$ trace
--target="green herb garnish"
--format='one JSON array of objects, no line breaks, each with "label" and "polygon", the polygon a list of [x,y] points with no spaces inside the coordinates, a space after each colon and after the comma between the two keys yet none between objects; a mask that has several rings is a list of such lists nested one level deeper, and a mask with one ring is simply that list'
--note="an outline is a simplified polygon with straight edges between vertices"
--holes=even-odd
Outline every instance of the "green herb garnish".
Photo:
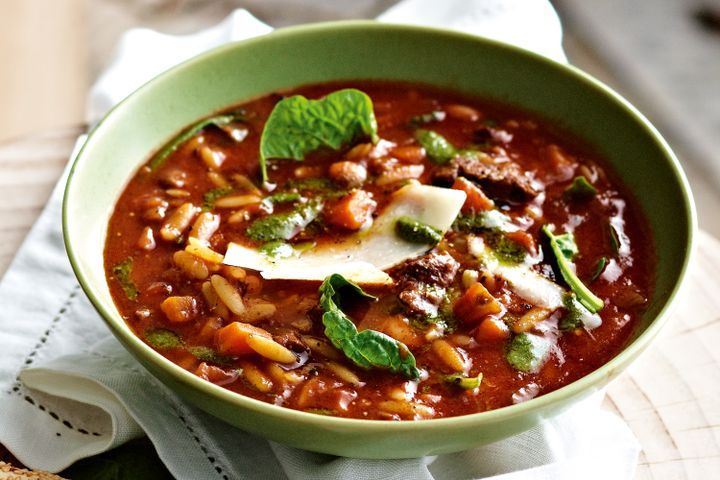
[{"label": "green herb garnish", "polygon": [[161,350],[173,348],[182,347],[184,344],[182,340],[175,332],[165,329],[157,329],[155,330],[146,331],[144,337],[145,341],[151,346],[156,349]]},{"label": "green herb garnish", "polygon": [[444,377],[444,381],[452,385],[460,388],[466,390],[472,390],[479,387],[482,381],[483,375],[481,372],[478,376],[474,377],[469,377],[462,374],[456,374],[448,375]]},{"label": "green herb garnish", "polygon": [[498,210],[489,210],[467,215],[459,215],[456,219],[452,228],[457,231],[468,233],[479,233],[491,230],[504,230],[510,222],[510,218]]},{"label": "green herb garnish", "polygon": [[440,122],[444,120],[446,116],[446,112],[438,110],[423,114],[414,116],[411,117],[409,123],[411,127],[417,127],[426,124],[436,122]]},{"label": "green herb garnish", "polygon": [[430,161],[436,164],[445,164],[454,158],[458,153],[455,147],[441,135],[431,130],[418,129],[415,134],[416,139],[425,150]]},{"label": "green herb garnish", "polygon": [[621,244],[620,241],[619,236],[615,228],[612,224],[608,224],[610,245],[614,254],[617,255],[619,252]]},{"label": "green herb garnish", "polygon": [[235,189],[231,186],[220,187],[214,188],[206,192],[203,196],[203,209],[208,211],[213,209],[217,200],[232,193]]},{"label": "green herb garnish", "polygon": [[484,233],[483,237],[497,259],[502,263],[508,265],[516,265],[524,262],[527,255],[526,249],[518,243],[510,239],[500,231],[495,230]]},{"label": "green herb garnish", "polygon": [[592,313],[596,313],[604,307],[604,301],[592,293],[582,282],[577,276],[572,267],[572,261],[578,250],[572,233],[567,233],[560,235],[554,235],[547,224],[542,227],[543,233],[547,236],[561,274],[565,281],[571,289],[577,296],[579,302]]},{"label": "green herb garnish", "polygon": [[294,189],[299,191],[314,192],[320,192],[328,190],[332,190],[337,187],[331,180],[324,178],[306,178],[304,179],[291,179],[286,184],[286,189]]},{"label": "green herb garnish", "polygon": [[281,240],[274,240],[266,243],[259,248],[260,252],[269,257],[274,259],[287,258],[292,256],[295,252],[294,248],[287,243]]},{"label": "green herb garnish", "polygon": [[597,194],[596,188],[583,176],[577,176],[569,186],[565,189],[565,193],[569,198],[581,200],[593,197]]},{"label": "green herb garnish", "polygon": [[598,261],[596,265],[595,269],[589,280],[589,284],[595,281],[601,274],[606,266],[609,260],[605,257],[601,257]]},{"label": "green herb garnish", "polygon": [[209,347],[205,346],[195,346],[187,348],[188,352],[201,361],[221,365],[230,363],[231,359],[228,357],[220,355],[213,349]]},{"label": "green herb garnish", "polygon": [[122,289],[128,299],[135,301],[140,293],[132,278],[133,261],[132,257],[129,257],[124,260],[113,267],[112,272],[113,277],[119,282]]},{"label": "green herb garnish", "polygon": [[322,320],[325,330],[326,337],[352,361],[358,366],[365,369],[378,368],[401,374],[407,378],[418,379],[420,373],[417,369],[415,359],[406,345],[383,333],[373,330],[364,330],[359,333],[353,322],[341,309],[340,304],[341,300],[350,297],[369,299],[375,300],[375,297],[366,293],[356,284],[346,279],[341,274],[332,274],[324,280],[319,289],[320,297],[320,305],[323,311]]},{"label": "green herb garnish", "polygon": [[321,100],[310,100],[300,95],[285,98],[276,104],[265,125],[260,142],[260,165],[263,182],[267,181],[267,161],[271,159],[293,159],[301,162],[307,154],[326,146],[334,151],[362,137],[370,138],[374,143],[378,141],[376,120],[374,115],[372,102],[369,96],[357,89],[344,89],[329,94]]},{"label": "green herb garnish", "polygon": [[225,114],[214,116],[200,120],[183,131],[162,147],[151,159],[147,166],[153,171],[162,165],[169,155],[175,151],[194,136],[205,128],[212,125],[221,128],[235,121],[239,121],[244,119],[244,112],[234,112],[236,113]]},{"label": "green herb garnish", "polygon": [[427,224],[418,221],[408,216],[403,216],[398,218],[395,224],[396,234],[404,240],[413,243],[432,245],[438,244],[444,235],[442,231]]},{"label": "green herb garnish", "polygon": [[277,240],[289,240],[316,219],[321,211],[324,205],[321,200],[313,200],[296,208],[290,212],[270,215],[256,220],[247,228],[246,234],[251,240],[266,242]]},{"label": "green herb garnish", "polygon": [[296,192],[280,192],[268,196],[263,199],[262,204],[277,205],[277,204],[292,203],[297,201],[301,199],[301,195]]},{"label": "green herb garnish", "polygon": [[537,371],[546,359],[550,351],[551,343],[548,339],[540,336],[526,333],[522,333],[515,336],[510,343],[506,355],[507,361],[517,370],[527,373]]}]

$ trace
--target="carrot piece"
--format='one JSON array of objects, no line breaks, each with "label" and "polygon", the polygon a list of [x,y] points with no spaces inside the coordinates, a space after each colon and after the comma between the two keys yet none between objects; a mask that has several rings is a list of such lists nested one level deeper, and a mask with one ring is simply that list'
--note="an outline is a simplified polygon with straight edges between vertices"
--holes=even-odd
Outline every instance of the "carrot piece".
[{"label": "carrot piece", "polygon": [[463,212],[490,210],[494,208],[494,202],[484,194],[484,192],[477,186],[468,180],[462,177],[458,177],[452,185],[452,189],[461,190],[467,194],[466,200],[462,208]]},{"label": "carrot piece", "polygon": [[326,219],[330,224],[350,230],[358,230],[367,223],[370,219],[377,206],[370,193],[363,190],[355,190],[342,198],[328,209]]},{"label": "carrot piece", "polygon": [[245,355],[255,353],[246,340],[251,335],[257,335],[272,338],[271,334],[265,330],[243,322],[234,322],[216,331],[215,338],[219,355]]},{"label": "carrot piece", "polygon": [[487,316],[500,313],[503,308],[500,304],[488,291],[482,283],[477,282],[470,286],[457,301],[454,307],[454,315],[463,322],[473,324],[478,323]]},{"label": "carrot piece", "polygon": [[510,335],[509,329],[504,321],[493,318],[484,318],[475,331],[475,337],[477,341],[498,341],[507,339]]}]

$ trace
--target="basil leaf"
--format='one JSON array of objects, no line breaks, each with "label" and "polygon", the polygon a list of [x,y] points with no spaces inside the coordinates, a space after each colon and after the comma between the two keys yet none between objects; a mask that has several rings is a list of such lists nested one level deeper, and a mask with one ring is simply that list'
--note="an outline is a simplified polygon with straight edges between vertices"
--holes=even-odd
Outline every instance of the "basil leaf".
[{"label": "basil leaf", "polygon": [[340,302],[343,297],[352,296],[369,299],[375,299],[375,297],[366,293],[356,284],[349,281],[339,274],[332,274],[324,280],[319,289],[320,297],[320,305],[323,310],[322,320],[325,327],[325,334],[330,341],[358,366],[365,369],[378,368],[401,374],[407,378],[418,379],[419,374],[414,357],[407,346],[389,336],[374,330],[366,330],[359,332],[354,324],[346,314],[341,310]]},{"label": "basil leaf", "polygon": [[128,299],[135,301],[140,293],[132,279],[133,257],[129,257],[124,260],[113,267],[112,272],[113,277],[119,282],[122,289]]},{"label": "basil leaf", "polygon": [[575,244],[574,237],[571,233],[556,236],[552,232],[547,224],[542,227],[543,233],[547,236],[550,242],[550,246],[555,256],[558,267],[562,276],[570,288],[577,296],[579,302],[592,313],[596,313],[604,307],[604,301],[592,293],[582,282],[577,276],[572,267],[572,260],[578,251],[577,245]]},{"label": "basil leaf", "polygon": [[329,94],[321,100],[310,100],[300,95],[285,98],[276,104],[265,125],[260,142],[260,165],[263,182],[267,181],[267,162],[270,158],[303,160],[305,155],[322,147],[326,147],[337,150],[360,137],[369,137],[374,143],[378,141],[377,126],[370,97],[357,89],[344,89]]},{"label": "basil leaf", "polygon": [[159,350],[174,348],[183,346],[183,341],[175,332],[165,329],[156,329],[156,330],[145,331],[144,337],[145,341],[151,346],[156,349],[161,349]]},{"label": "basil leaf", "polygon": [[593,197],[597,194],[596,188],[583,176],[576,176],[570,186],[567,187],[564,192],[568,197],[581,200]]},{"label": "basil leaf", "polygon": [[550,351],[551,343],[548,339],[540,336],[526,333],[521,333],[514,337],[508,347],[506,354],[506,360],[516,369],[523,372],[528,373],[537,371],[542,365],[548,357]]},{"label": "basil leaf", "polygon": [[289,240],[306,227],[317,218],[323,207],[323,201],[313,200],[289,212],[280,214],[274,214],[256,220],[246,229],[246,235],[253,240],[267,242],[277,240]]},{"label": "basil leaf", "polygon": [[455,147],[441,135],[431,130],[418,129],[415,135],[416,139],[425,150],[430,161],[436,164],[445,164],[454,158],[458,153]]},{"label": "basil leaf", "polygon": [[450,384],[466,390],[472,390],[479,387],[481,383],[483,376],[482,372],[478,376],[474,377],[470,377],[460,374],[454,374],[445,376],[444,379],[446,382]]},{"label": "basil leaf", "polygon": [[397,235],[408,242],[413,243],[432,245],[439,243],[443,236],[442,231],[424,223],[418,221],[408,216],[402,216],[396,220],[395,227]]},{"label": "basil leaf", "polygon": [[148,164],[148,166],[152,172],[161,166],[170,154],[174,152],[186,142],[205,128],[212,125],[221,128],[235,121],[243,120],[244,114],[239,111],[234,113],[219,115],[200,120],[183,131],[162,147],[151,159]]}]

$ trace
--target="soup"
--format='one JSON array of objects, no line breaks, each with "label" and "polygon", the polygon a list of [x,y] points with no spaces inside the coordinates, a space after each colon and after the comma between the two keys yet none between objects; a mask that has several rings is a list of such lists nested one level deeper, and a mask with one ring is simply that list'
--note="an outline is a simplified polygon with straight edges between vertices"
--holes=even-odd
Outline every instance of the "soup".
[{"label": "soup", "polygon": [[208,381],[259,400],[312,413],[354,418],[401,420],[438,418],[486,411],[518,403],[559,388],[595,370],[621,351],[636,328],[652,288],[653,244],[638,205],[602,159],[550,123],[509,107],[421,85],[359,81],[350,83],[313,85],[260,98],[192,124],[152,156],[129,182],[110,218],[104,262],[111,294],[122,316],[138,337],[168,359]]}]

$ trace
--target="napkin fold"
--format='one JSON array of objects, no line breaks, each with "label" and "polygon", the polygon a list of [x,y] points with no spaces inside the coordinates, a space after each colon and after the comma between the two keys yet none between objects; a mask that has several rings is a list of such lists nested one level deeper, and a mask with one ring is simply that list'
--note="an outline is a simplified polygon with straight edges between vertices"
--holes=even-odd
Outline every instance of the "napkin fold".
[{"label": "napkin fold", "polygon": [[[77,460],[112,448],[146,433],[170,472],[179,479],[291,478],[417,479],[464,478],[631,479],[640,449],[631,431],[618,417],[600,409],[600,394],[531,430],[501,442],[455,454],[414,459],[378,461],[335,457],[296,449],[265,440],[232,427],[186,403],[146,372],[112,337],[78,285],[65,255],[60,221],[63,177],[0,284],[0,326],[4,354],[0,364],[0,441],[21,461],[32,468],[59,471]],[[449,27],[510,42],[563,62],[560,24],[550,4],[543,0],[452,0],[440,3],[427,0],[406,0],[381,15],[379,20]],[[272,28],[239,9],[214,28],[178,38],[143,29],[130,30],[121,40],[115,61],[100,78],[90,93],[89,119],[95,120],[147,79],[173,65],[211,47],[231,41],[267,33]]]}]

